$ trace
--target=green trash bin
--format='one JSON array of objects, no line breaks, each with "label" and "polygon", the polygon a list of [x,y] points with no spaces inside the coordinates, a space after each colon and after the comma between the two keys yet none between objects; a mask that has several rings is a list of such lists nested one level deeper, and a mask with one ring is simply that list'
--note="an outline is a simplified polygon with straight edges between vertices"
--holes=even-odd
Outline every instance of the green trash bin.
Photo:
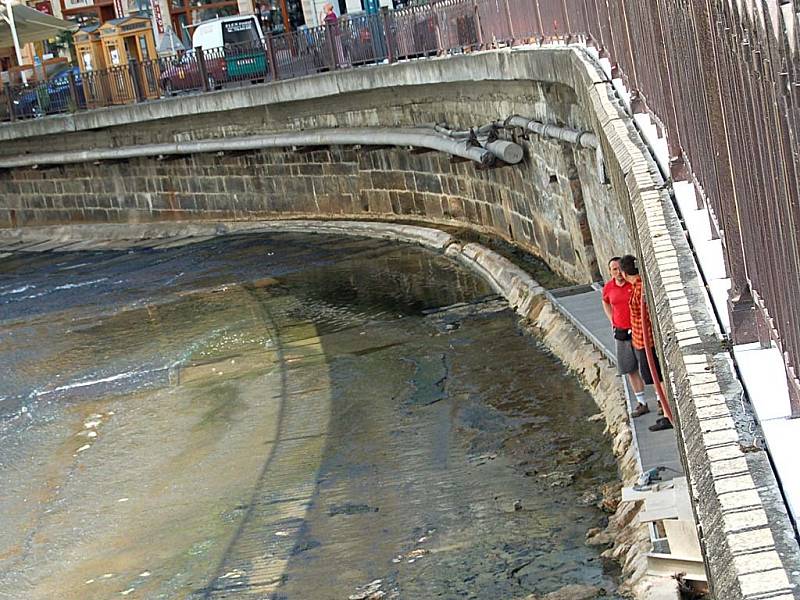
[{"label": "green trash bin", "polygon": [[254,50],[239,54],[226,56],[226,64],[228,76],[233,79],[257,78],[266,76],[267,70],[267,65],[266,56],[263,51],[258,50]]}]

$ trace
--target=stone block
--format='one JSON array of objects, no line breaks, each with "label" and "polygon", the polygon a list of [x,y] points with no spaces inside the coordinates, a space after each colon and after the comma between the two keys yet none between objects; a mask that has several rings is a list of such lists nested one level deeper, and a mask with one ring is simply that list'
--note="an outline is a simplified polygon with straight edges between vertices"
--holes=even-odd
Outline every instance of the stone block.
[{"label": "stone block", "polygon": [[378,214],[391,214],[394,212],[389,191],[381,190],[376,190],[369,192],[360,192],[368,197],[366,202],[362,201],[362,205],[365,205],[370,212]]},{"label": "stone block", "polygon": [[416,213],[416,208],[414,200],[414,192],[392,192],[392,197],[396,198],[397,206],[396,213],[407,215]]},{"label": "stone block", "polygon": [[724,531],[729,532],[735,532],[768,526],[768,522],[766,514],[763,508],[758,507],[747,510],[730,512],[725,513],[722,515]]},{"label": "stone block", "polygon": [[325,175],[322,164],[316,163],[311,163],[307,164],[294,165],[292,169],[293,173],[299,176],[313,176],[320,177]]},{"label": "stone block", "polygon": [[369,171],[362,170],[358,172],[357,183],[359,190],[364,190],[373,189],[372,174],[373,172]]},{"label": "stone block", "polygon": [[442,187],[438,176],[426,173],[415,173],[414,177],[416,185],[416,190],[420,192],[425,192],[438,194],[442,194]]},{"label": "stone block", "polygon": [[[466,221],[465,204],[462,198],[456,196],[446,197],[447,214],[452,218],[461,221]],[[446,213],[443,209],[443,215]]]},{"label": "stone block", "polygon": [[407,190],[405,173],[394,171],[375,171],[371,173],[372,185],[375,189],[396,190]]},{"label": "stone block", "polygon": [[433,194],[424,194],[422,195],[424,206],[424,216],[436,219],[441,219],[443,215],[442,205],[441,200],[442,196]]},{"label": "stone block", "polygon": [[787,575],[783,568],[779,568],[761,572],[742,575],[739,579],[743,595],[758,595],[763,598],[765,594],[780,592],[791,592],[791,587]]}]

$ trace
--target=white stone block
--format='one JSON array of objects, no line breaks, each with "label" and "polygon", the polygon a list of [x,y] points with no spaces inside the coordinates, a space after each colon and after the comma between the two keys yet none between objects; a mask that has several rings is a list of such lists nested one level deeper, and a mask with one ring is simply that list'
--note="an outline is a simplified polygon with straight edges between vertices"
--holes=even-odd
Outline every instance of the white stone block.
[{"label": "white stone block", "polygon": [[731,533],[728,538],[732,552],[737,553],[747,552],[758,549],[763,549],[774,548],[774,539],[770,530],[765,528],[741,532]]},{"label": "white stone block", "polygon": [[774,591],[780,591],[784,590],[788,591],[789,585],[788,577],[783,569],[775,569],[773,570],[742,575],[739,580],[743,594],[747,595],[754,594],[762,595]]}]

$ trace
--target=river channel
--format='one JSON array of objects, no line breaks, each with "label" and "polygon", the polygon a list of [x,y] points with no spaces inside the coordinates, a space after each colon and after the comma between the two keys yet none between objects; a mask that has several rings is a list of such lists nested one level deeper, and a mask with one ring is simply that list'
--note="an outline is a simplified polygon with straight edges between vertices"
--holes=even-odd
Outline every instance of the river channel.
[{"label": "river channel", "polygon": [[595,549],[584,544],[586,530],[603,525],[604,516],[596,506],[599,490],[618,476],[594,403],[543,344],[522,329],[516,316],[482,279],[446,257],[421,248],[368,239],[284,233],[223,236],[180,246],[11,255],[0,262],[0,599],[214,598],[345,599],[351,597],[512,599],[545,594],[574,583],[602,587],[614,598],[615,580]]}]

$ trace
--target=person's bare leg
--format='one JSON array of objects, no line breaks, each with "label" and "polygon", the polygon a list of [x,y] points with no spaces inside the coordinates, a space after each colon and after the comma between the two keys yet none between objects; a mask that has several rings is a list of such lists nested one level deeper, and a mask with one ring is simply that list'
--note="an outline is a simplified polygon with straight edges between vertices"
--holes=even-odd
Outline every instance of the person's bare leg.
[{"label": "person's bare leg", "polygon": [[638,371],[634,371],[628,374],[628,379],[632,389],[635,394],[639,394],[644,391],[645,385],[643,379]]}]

